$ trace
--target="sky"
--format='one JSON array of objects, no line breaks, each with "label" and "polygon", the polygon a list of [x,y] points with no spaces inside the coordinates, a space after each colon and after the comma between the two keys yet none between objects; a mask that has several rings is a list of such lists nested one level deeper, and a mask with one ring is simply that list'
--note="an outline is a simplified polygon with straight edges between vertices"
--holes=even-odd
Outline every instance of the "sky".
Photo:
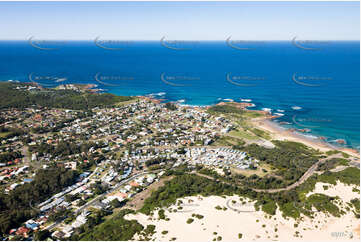
[{"label": "sky", "polygon": [[223,40],[231,36],[235,39],[250,40],[289,40],[295,37],[307,40],[359,40],[360,32],[360,2],[0,2],[0,40],[26,40],[31,37],[41,40],[53,39],[62,40],[93,40],[99,36],[103,39],[112,40],[159,40],[163,37],[170,40]]}]

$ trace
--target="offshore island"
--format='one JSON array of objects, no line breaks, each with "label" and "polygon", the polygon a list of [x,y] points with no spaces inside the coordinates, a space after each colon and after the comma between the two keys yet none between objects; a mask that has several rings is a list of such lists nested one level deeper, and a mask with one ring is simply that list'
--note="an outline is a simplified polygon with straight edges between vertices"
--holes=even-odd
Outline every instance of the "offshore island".
[{"label": "offshore island", "polygon": [[270,121],[273,117],[265,111],[249,110],[246,103],[226,102],[207,107],[196,107],[184,106],[147,97],[127,97],[90,91],[91,86],[81,85],[70,85],[53,88],[44,88],[33,83],[0,82],[0,89],[0,178],[1,184],[0,203],[1,207],[0,222],[2,240],[95,240],[218,241],[257,240],[261,241],[320,240],[360,240],[360,160],[359,151],[332,147],[321,141],[313,141],[289,131],[280,129]]}]

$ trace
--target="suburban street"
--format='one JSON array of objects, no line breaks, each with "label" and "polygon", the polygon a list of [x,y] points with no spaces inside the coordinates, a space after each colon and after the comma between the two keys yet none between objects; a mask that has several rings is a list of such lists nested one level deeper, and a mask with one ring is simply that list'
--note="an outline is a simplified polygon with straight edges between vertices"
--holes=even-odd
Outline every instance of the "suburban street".
[{"label": "suburban street", "polygon": [[[125,179],[120,182],[113,188],[107,192],[98,196],[92,200],[88,202],[82,206],[78,209],[74,211],[75,214],[79,214],[80,213],[85,209],[91,206],[97,202],[98,201],[102,199],[107,195],[113,192],[126,183],[140,176],[150,173],[152,173],[160,171],[161,170],[153,170],[155,171],[147,172],[149,171],[145,172],[138,173],[130,177]],[[63,222],[66,218],[66,217],[61,220],[53,223],[45,228],[43,228],[47,230],[51,230],[53,229]],[[94,174],[95,170],[93,173]]]}]

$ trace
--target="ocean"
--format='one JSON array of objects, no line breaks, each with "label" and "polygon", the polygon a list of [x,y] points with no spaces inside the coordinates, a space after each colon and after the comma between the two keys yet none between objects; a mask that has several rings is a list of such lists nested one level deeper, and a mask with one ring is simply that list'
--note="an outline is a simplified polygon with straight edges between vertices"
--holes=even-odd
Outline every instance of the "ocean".
[{"label": "ocean", "polygon": [[150,95],[170,101],[177,101],[184,105],[211,105],[229,99],[239,102],[243,99],[256,105],[252,109],[266,109],[275,114],[284,115],[274,120],[287,128],[308,129],[306,135],[312,138],[323,136],[330,144],[336,144],[336,139],[344,139],[346,143],[344,147],[359,149],[360,145],[360,43],[356,41],[282,41],[238,41],[229,39],[224,41],[173,41],[169,40],[155,41],[108,41],[98,39],[94,41],[0,41],[0,81],[17,80],[23,82],[35,81],[46,87],[53,87],[61,84],[80,83],[91,83],[108,92],[120,95]]}]

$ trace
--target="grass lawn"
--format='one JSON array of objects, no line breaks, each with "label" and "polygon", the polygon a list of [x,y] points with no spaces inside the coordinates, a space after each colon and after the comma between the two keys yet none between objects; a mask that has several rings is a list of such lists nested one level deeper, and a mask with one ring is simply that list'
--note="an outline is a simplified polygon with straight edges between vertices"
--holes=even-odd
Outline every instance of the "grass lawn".
[{"label": "grass lawn", "polygon": [[239,145],[237,144],[242,143],[242,140],[238,138],[236,138],[229,136],[223,136],[219,139],[215,141],[217,142],[212,143],[211,146],[228,146]]},{"label": "grass lawn", "polygon": [[257,112],[252,111],[248,111],[244,113],[243,116],[249,118],[258,118],[264,116],[266,116],[262,114]]},{"label": "grass lawn", "polygon": [[119,107],[133,103],[137,102],[138,101],[142,99],[136,98],[135,98],[127,101],[120,102],[115,104],[115,106]]},{"label": "grass lawn", "polygon": [[[271,170],[271,166],[267,164],[261,164],[256,170],[246,169],[246,170],[235,168],[231,168],[232,175],[233,174],[241,174],[247,177],[248,177],[255,174],[256,175],[260,177],[262,177],[268,174],[270,174]],[[268,170],[266,171],[268,172],[263,172],[262,169]]]},{"label": "grass lawn", "polygon": [[271,140],[271,137],[269,133],[265,131],[255,128],[252,129],[252,133],[253,133],[258,136],[267,140]]},{"label": "grass lawn", "polygon": [[257,137],[253,135],[249,132],[242,130],[234,130],[230,131],[227,135],[234,137],[235,137],[248,140],[256,140],[257,138]]},{"label": "grass lawn", "polygon": [[4,138],[8,136],[8,135],[12,133],[10,132],[1,132],[0,134],[0,138]]}]

